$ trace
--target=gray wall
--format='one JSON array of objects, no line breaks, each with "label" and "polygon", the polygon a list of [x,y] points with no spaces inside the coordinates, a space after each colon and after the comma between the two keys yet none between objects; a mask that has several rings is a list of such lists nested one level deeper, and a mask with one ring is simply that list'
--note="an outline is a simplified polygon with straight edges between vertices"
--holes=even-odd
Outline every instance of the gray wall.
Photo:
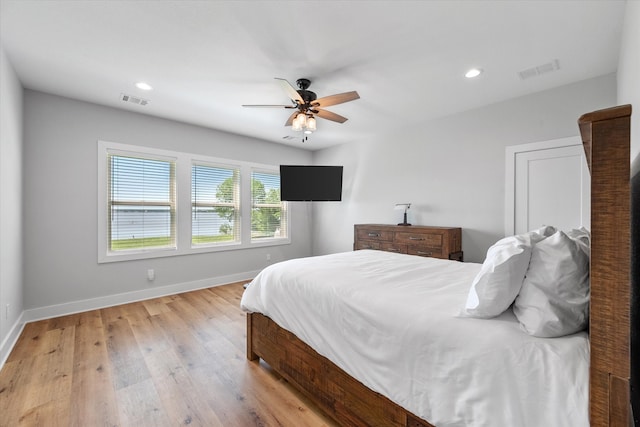
[{"label": "gray wall", "polygon": [[[304,205],[292,206],[292,241],[289,245],[101,264],[97,264],[97,140],[102,140],[267,164],[294,163],[310,163],[311,153],[299,149],[167,120],[27,90],[25,94],[24,199],[25,309],[35,308],[129,292],[144,291],[156,287],[203,281],[212,284],[235,277],[245,276],[266,266],[266,254],[270,253],[272,262],[311,254],[311,233],[310,210]],[[146,269],[155,269],[156,279],[152,284],[146,280]]]},{"label": "gray wall", "polygon": [[23,93],[21,85],[1,46],[0,47],[0,367],[8,352],[6,342],[14,340],[19,328],[17,322],[23,310],[23,279],[22,275],[23,263],[22,232],[22,157],[23,135],[22,131],[23,109]]},{"label": "gray wall", "polygon": [[314,155],[314,163],[345,165],[343,203],[314,204],[313,253],[318,254],[352,250],[353,224],[375,222],[393,224],[401,221],[401,213],[393,210],[394,204],[410,202],[409,221],[415,224],[442,226],[458,226],[463,228],[463,247],[466,261],[482,262],[489,246],[504,235],[505,146],[521,144],[578,135],[577,119],[583,113],[616,105],[616,76],[611,74],[427,122],[418,127],[400,129],[394,134],[381,134],[372,139],[318,151]]}]

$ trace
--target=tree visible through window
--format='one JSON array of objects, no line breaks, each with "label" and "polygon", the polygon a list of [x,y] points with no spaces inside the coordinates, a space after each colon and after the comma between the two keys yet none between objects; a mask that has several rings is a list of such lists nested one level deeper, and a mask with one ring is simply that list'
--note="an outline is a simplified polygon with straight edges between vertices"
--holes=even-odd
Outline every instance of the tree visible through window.
[{"label": "tree visible through window", "polygon": [[239,225],[239,179],[240,171],[236,168],[221,167],[205,165],[192,165],[192,245],[198,245],[235,242],[240,240]]},{"label": "tree visible through window", "polygon": [[278,173],[258,171],[253,171],[251,184],[252,198],[251,221],[251,237],[252,241],[267,238],[275,238],[286,237],[286,214],[285,205],[280,199],[280,177]]}]

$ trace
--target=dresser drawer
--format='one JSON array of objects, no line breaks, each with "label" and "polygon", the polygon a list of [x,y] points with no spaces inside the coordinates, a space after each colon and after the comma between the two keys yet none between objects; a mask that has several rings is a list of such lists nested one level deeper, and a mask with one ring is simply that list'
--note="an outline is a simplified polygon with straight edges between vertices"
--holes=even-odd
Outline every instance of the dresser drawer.
[{"label": "dresser drawer", "polygon": [[415,255],[427,257],[443,258],[445,259],[449,258],[448,254],[443,254],[442,247],[436,248],[425,246],[412,245],[408,245],[406,254],[407,253],[411,255]]},{"label": "dresser drawer", "polygon": [[380,242],[374,241],[364,240],[360,240],[355,243],[354,249],[357,250],[369,249],[376,250],[380,250],[381,246]]},{"label": "dresser drawer", "polygon": [[381,243],[380,248],[382,250],[389,252],[399,253],[406,254],[407,252],[407,245],[397,244],[384,242],[386,243]]},{"label": "dresser drawer", "polygon": [[358,228],[356,234],[357,240],[384,241],[393,241],[394,234],[393,231],[377,229],[373,228]]},{"label": "dresser drawer", "polygon": [[416,232],[396,232],[394,240],[399,243],[414,244],[418,244],[422,246],[426,246],[434,248],[442,248],[443,240],[442,234],[414,233]]}]

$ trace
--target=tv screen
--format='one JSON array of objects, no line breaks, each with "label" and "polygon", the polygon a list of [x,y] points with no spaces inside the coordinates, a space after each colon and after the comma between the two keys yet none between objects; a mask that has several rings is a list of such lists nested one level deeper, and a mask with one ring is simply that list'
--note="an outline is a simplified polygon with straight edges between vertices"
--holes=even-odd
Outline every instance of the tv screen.
[{"label": "tv screen", "polygon": [[341,201],[342,191],[342,178],[343,166],[313,166],[291,165],[280,165],[280,174],[281,200],[286,201]]}]

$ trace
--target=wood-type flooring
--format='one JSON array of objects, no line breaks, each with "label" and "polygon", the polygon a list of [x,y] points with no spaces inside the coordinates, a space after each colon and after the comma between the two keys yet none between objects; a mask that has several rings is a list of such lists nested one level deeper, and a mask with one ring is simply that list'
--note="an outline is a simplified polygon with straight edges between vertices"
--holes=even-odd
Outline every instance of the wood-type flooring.
[{"label": "wood-type flooring", "polygon": [[263,362],[249,362],[246,358],[246,317],[239,307],[243,282],[226,285],[29,323],[25,327],[17,343],[0,373],[0,427],[27,426],[208,426],[337,426]]}]

